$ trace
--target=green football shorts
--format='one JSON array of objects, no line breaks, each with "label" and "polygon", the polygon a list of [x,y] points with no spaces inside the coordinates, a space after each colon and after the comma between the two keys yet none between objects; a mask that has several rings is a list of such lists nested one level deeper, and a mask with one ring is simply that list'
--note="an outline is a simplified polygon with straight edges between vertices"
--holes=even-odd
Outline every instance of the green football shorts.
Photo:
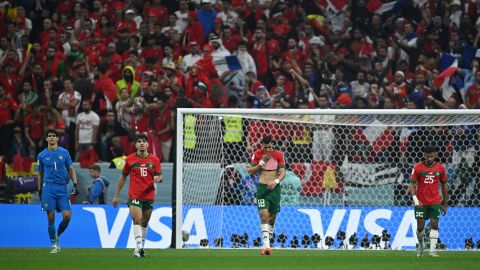
[{"label": "green football shorts", "polygon": [[269,212],[274,213],[278,213],[280,210],[281,186],[278,183],[274,190],[270,190],[266,187],[269,185],[263,184],[257,184],[257,191],[256,195],[257,203],[258,210],[264,209],[268,209]]},{"label": "green football shorts", "polygon": [[138,207],[143,210],[153,209],[154,201],[152,200],[145,200],[133,199],[129,199],[127,203],[128,206],[134,206]]},{"label": "green football shorts", "polygon": [[417,219],[425,219],[423,220],[433,219],[438,220],[440,215],[441,211],[442,208],[440,204],[435,204],[433,205],[426,205],[417,207],[416,206],[414,211],[416,220]]}]

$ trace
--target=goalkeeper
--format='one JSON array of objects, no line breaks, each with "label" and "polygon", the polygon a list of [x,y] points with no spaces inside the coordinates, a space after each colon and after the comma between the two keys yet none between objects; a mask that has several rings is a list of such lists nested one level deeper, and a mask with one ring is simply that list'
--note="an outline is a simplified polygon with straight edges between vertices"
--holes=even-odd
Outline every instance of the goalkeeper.
[{"label": "goalkeeper", "polygon": [[[68,151],[58,145],[59,138],[55,129],[48,129],[46,133],[47,148],[38,154],[38,189],[40,197],[42,210],[47,212],[48,226],[48,231],[52,245],[52,250],[50,253],[60,253],[59,237],[67,228],[71,219],[71,207],[67,190],[67,182],[71,177],[73,184],[71,195],[77,196],[79,193],[77,189],[77,179],[75,171],[72,165],[72,161]],[[55,228],[55,211],[61,212],[63,219],[60,223],[57,231]]]},{"label": "goalkeeper", "polygon": [[279,184],[285,176],[285,164],[283,152],[274,149],[271,135],[265,135],[261,141],[261,149],[256,150],[253,155],[251,164],[247,169],[249,174],[251,175],[259,173],[259,181],[256,194],[257,204],[261,221],[261,233],[263,244],[261,255],[271,255],[270,242],[270,237],[273,237],[274,227],[277,213],[280,211],[281,187]]},{"label": "goalkeeper", "polygon": [[[448,178],[445,169],[443,165],[435,161],[436,157],[436,150],[433,146],[424,148],[425,160],[416,164],[413,169],[411,176],[411,183],[408,188],[412,196],[415,207],[415,217],[417,220],[417,236],[419,243],[417,254],[418,258],[423,255],[424,247],[424,234],[425,220],[430,219],[430,251],[429,255],[433,257],[438,257],[435,250],[439,235],[438,226],[438,221],[441,211],[444,216],[447,211],[448,191],[447,180]],[[443,201],[441,200],[438,187],[439,183],[441,185]]]}]

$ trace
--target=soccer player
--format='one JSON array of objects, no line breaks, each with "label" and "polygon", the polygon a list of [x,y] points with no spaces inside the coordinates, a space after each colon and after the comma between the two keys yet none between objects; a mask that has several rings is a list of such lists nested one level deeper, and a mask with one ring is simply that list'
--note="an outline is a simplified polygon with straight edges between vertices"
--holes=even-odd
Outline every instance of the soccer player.
[{"label": "soccer player", "polygon": [[144,246],[148,223],[152,212],[155,194],[155,188],[154,183],[159,183],[163,181],[161,166],[159,158],[148,152],[148,137],[144,134],[137,134],[135,140],[136,153],[127,156],[124,167],[120,176],[118,182],[113,200],[113,206],[117,208],[119,200],[118,197],[126,181],[127,176],[130,175],[130,179],[128,199],[128,205],[130,210],[130,214],[133,221],[133,229],[136,245],[133,255],[136,257],[145,257]]},{"label": "soccer player", "polygon": [[257,204],[261,221],[261,232],[263,243],[263,247],[261,251],[261,255],[271,255],[272,252],[270,248],[270,238],[273,238],[274,227],[277,213],[280,211],[281,187],[279,184],[285,176],[285,164],[283,152],[274,149],[271,135],[265,135],[261,141],[261,149],[256,150],[253,155],[251,164],[247,169],[249,174],[252,175],[259,173],[259,181],[256,194]]},{"label": "soccer player", "polygon": [[[429,255],[433,257],[439,257],[435,250],[439,235],[438,226],[438,221],[441,211],[444,217],[447,211],[448,191],[447,181],[448,177],[444,166],[436,161],[436,148],[428,146],[424,148],[425,160],[416,164],[413,169],[411,177],[411,183],[408,187],[415,205],[415,217],[417,220],[417,236],[419,243],[417,254],[418,257],[423,256],[424,248],[424,232],[425,220],[430,219],[430,251]],[[441,187],[443,200],[441,200],[438,187],[440,183]]]},{"label": "soccer player", "polygon": [[[50,253],[60,253],[59,238],[68,226],[71,219],[71,213],[70,196],[67,190],[68,179],[67,173],[73,181],[73,188],[71,194],[75,196],[79,194],[77,187],[77,179],[75,171],[72,165],[72,160],[69,154],[68,150],[58,146],[59,137],[55,129],[48,129],[46,134],[47,148],[38,154],[38,189],[40,196],[42,210],[47,211],[48,223],[48,231],[52,245],[52,249]],[[55,210],[61,212],[63,219],[59,225],[57,232],[55,229]]]}]

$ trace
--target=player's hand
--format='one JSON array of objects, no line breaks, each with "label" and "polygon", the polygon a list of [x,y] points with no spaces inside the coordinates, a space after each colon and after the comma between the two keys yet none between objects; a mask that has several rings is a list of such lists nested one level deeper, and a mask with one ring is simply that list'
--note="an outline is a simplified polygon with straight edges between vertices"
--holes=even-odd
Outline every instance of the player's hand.
[{"label": "player's hand", "polygon": [[418,199],[416,195],[414,195],[413,194],[412,199],[414,203],[414,206],[417,207],[421,207],[422,205],[422,204]]},{"label": "player's hand", "polygon": [[275,189],[276,185],[277,187],[277,183],[274,181],[273,181],[269,184],[268,184],[267,188],[268,190],[272,190]]},{"label": "player's hand", "polygon": [[158,176],[154,176],[154,182],[157,183],[161,183],[163,180],[163,176],[159,175]]},{"label": "player's hand", "polygon": [[119,203],[118,197],[114,197],[113,200],[113,206],[115,209],[118,205],[118,201]]},{"label": "player's hand", "polygon": [[271,153],[268,153],[264,155],[261,160],[266,163],[270,160],[272,156]]},{"label": "player's hand", "polygon": [[80,194],[78,190],[78,184],[73,184],[73,186],[72,190],[71,195],[78,196]]},{"label": "player's hand", "polygon": [[447,212],[447,206],[446,205],[442,205],[442,216],[445,216]]}]

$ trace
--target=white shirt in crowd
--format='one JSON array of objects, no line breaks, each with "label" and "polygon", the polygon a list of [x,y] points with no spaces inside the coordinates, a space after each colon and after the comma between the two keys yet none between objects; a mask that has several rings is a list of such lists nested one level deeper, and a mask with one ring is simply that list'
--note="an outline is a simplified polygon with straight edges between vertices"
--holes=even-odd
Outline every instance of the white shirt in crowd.
[{"label": "white shirt in crowd", "polygon": [[100,122],[100,120],[99,116],[95,112],[91,111],[88,113],[83,112],[78,114],[76,123],[79,128],[79,134],[78,143],[81,144],[89,144],[93,142],[92,139],[94,127],[98,127]]}]

